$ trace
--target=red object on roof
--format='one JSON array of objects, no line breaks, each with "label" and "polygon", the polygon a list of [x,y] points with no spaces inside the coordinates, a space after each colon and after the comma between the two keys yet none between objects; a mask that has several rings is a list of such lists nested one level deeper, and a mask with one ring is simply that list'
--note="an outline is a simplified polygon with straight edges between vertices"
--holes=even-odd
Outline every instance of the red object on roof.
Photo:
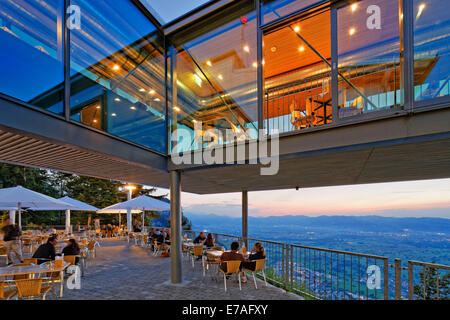
[{"label": "red object on roof", "polygon": [[248,20],[249,19],[245,16],[241,16],[241,22],[242,24],[246,24]]}]

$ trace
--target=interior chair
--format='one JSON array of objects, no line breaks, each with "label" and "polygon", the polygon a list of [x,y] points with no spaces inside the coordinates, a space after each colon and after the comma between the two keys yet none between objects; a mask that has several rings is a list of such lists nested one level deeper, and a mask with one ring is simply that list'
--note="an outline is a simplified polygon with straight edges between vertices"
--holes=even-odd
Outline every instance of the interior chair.
[{"label": "interior chair", "polygon": [[[212,249],[208,249],[206,252],[206,258],[204,264],[203,272],[203,276],[205,276],[205,268],[207,272],[208,271],[210,266],[212,266],[218,268],[218,267],[220,264],[220,259],[212,256],[208,254],[211,251],[219,251],[212,248]],[[222,252],[224,251],[222,250],[221,250]]]},{"label": "interior chair", "polygon": [[237,275],[239,283],[239,289],[241,290],[240,268],[241,262],[242,261],[226,261],[227,270],[226,272],[219,268],[220,272],[223,274],[224,282],[224,286],[225,292],[227,291],[227,287],[226,283],[227,277],[228,276],[235,274]]},{"label": "interior chair", "polygon": [[257,285],[255,277],[255,273],[260,272],[261,272],[264,278],[265,284],[267,286],[266,276],[265,275],[264,268],[266,260],[267,259],[262,259],[253,261],[256,262],[256,266],[254,271],[246,268],[244,266],[243,271],[250,272],[252,273],[255,287],[257,290]]}]

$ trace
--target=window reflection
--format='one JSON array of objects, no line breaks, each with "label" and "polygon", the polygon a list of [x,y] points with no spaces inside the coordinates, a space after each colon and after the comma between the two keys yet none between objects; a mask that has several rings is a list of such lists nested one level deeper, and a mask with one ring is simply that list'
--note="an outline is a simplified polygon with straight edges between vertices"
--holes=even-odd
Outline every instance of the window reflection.
[{"label": "window reflection", "polygon": [[117,0],[112,7],[109,1],[100,1],[74,0],[70,3],[80,6],[82,14],[82,30],[71,30],[71,110],[72,118],[85,124],[108,132],[123,138],[165,153],[166,148],[164,66],[164,54],[162,38],[153,25],[128,0]]},{"label": "window reflection", "polygon": [[414,70],[414,75],[415,97],[416,101],[422,101],[450,95],[450,50],[449,46],[450,38],[450,16],[449,18],[450,4],[448,0],[414,0],[414,49],[415,53]]},{"label": "window reflection", "polygon": [[[178,140],[178,151],[191,150],[226,143],[251,139],[257,137],[257,97],[256,90],[257,70],[255,66],[256,60],[256,34],[257,28],[254,1],[243,1],[238,4],[200,24],[187,29],[171,38],[176,50],[175,68],[177,79],[177,100],[171,108],[172,116],[172,130],[183,129],[190,133],[190,138],[183,141]],[[234,137],[227,137],[227,131],[234,133]]]},{"label": "window reflection", "polygon": [[331,82],[331,44],[330,40],[331,28],[330,13],[328,9],[319,14],[315,14],[300,20],[294,21],[285,27],[264,36],[264,68],[265,90],[264,109],[265,127],[268,132],[275,129],[282,133],[332,123]]},{"label": "window reflection", "polygon": [[263,24],[265,24],[272,21],[285,16],[291,13],[305,8],[311,5],[320,2],[317,0],[261,0],[261,7],[263,19]]},{"label": "window reflection", "polygon": [[32,1],[26,0],[1,0],[0,5],[0,42],[1,46],[0,55],[0,92],[55,113],[61,114],[63,110],[63,102],[62,104],[64,75],[63,62],[63,39],[62,35],[63,29],[62,19],[63,13],[63,0]]},{"label": "window reflection", "polygon": [[[401,104],[400,97],[400,48],[398,3],[390,0],[371,0],[369,1],[359,1],[338,9],[338,50],[339,72],[339,116],[342,118],[396,106]],[[372,11],[369,7],[381,10],[377,16],[377,11]]]}]

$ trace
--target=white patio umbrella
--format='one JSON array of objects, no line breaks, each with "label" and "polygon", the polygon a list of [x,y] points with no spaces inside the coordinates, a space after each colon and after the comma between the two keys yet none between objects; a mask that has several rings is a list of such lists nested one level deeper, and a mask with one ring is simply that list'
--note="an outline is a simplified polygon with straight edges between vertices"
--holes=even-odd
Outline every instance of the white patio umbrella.
[{"label": "white patio umbrella", "polygon": [[40,193],[27,189],[21,186],[16,186],[18,187],[0,189],[0,207],[13,208],[18,211],[19,215],[18,220],[20,228],[21,226],[21,208],[45,208],[49,210],[62,210],[71,209],[73,206],[65,202]]},{"label": "white patio umbrella", "polygon": [[[167,203],[157,199],[151,197],[145,196],[140,196],[133,199],[124,202],[118,203],[100,210],[96,213],[138,213],[142,212],[143,226],[144,228],[144,211],[163,211],[170,210],[170,205]],[[131,219],[128,218],[127,225],[128,230],[131,230]]]},{"label": "white patio umbrella", "polygon": [[72,208],[68,209],[66,207],[58,208],[36,208],[32,207],[27,209],[35,211],[60,210],[65,210],[66,219],[65,226],[66,232],[70,232],[70,215],[71,211],[80,211],[95,212],[99,210],[99,209],[93,206],[78,200],[66,196],[59,199],[58,200],[62,201],[72,206]]}]

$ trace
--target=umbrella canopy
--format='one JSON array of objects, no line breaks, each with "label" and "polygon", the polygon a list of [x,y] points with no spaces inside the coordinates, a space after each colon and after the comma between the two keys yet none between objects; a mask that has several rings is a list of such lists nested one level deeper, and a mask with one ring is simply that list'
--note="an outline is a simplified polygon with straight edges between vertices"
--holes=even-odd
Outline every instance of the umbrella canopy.
[{"label": "umbrella canopy", "polygon": [[68,207],[55,208],[47,207],[32,207],[28,208],[29,210],[38,211],[62,210],[81,211],[90,211],[95,212],[99,210],[99,209],[95,207],[81,201],[66,196],[59,199],[58,200],[62,201],[72,206],[72,207],[68,208]]},{"label": "umbrella canopy", "polygon": [[163,211],[170,210],[170,205],[167,203],[157,199],[151,197],[145,196],[140,196],[130,200],[119,203],[113,205],[97,211],[97,213],[127,213],[130,209],[132,213],[139,213],[143,211]]},{"label": "umbrella canopy", "polygon": [[47,208],[53,210],[64,210],[73,208],[73,206],[61,200],[56,199],[46,195],[33,191],[20,186],[16,186],[18,187],[0,189],[0,207],[7,208],[11,208],[7,210],[11,210],[16,209],[20,207],[23,208]]}]

